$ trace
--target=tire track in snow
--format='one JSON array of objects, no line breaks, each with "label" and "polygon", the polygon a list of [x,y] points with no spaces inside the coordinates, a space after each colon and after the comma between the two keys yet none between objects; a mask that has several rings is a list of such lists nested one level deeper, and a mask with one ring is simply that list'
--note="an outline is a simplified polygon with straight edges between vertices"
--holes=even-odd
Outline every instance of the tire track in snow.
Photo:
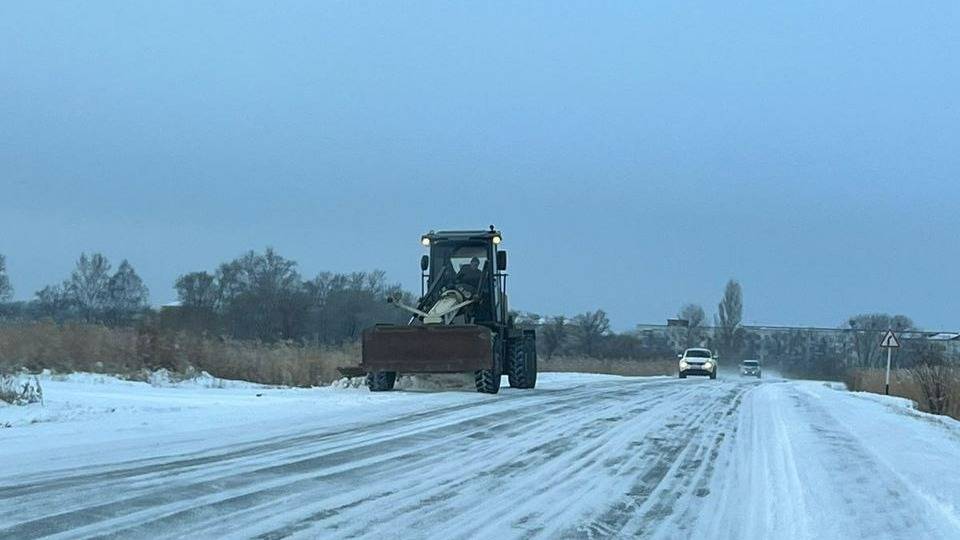
[{"label": "tire track in snow", "polygon": [[[664,388],[652,395],[638,394],[635,388],[623,395],[611,395],[598,398],[592,406],[578,411],[578,416],[570,418],[562,417],[543,424],[542,429],[523,434],[526,440],[509,439],[501,442],[501,454],[497,463],[484,464],[484,468],[472,476],[462,477],[456,485],[465,489],[462,493],[448,493],[439,495],[452,503],[418,512],[409,527],[435,526],[450,512],[467,512],[486,495],[484,486],[499,490],[499,499],[535,501],[517,508],[502,508],[498,513],[498,523],[516,523],[527,528],[537,529],[530,507],[561,508],[563,497],[557,494],[566,493],[575,501],[575,493],[589,483],[590,477],[600,475],[616,465],[618,449],[627,446],[617,442],[633,435],[622,427],[630,420],[630,411],[640,405],[654,407],[685,394],[671,388]],[[456,527],[447,527],[442,531],[456,537]],[[628,403],[632,409],[624,410],[624,398],[633,398]],[[487,529],[495,529],[498,525],[490,525]],[[450,508],[459,501],[459,507]],[[541,514],[550,512],[539,509]]]},{"label": "tire track in snow", "polygon": [[[397,486],[396,495],[377,502],[375,506],[391,508],[391,518],[378,518],[376,525],[383,528],[399,520],[416,519],[398,530],[431,526],[431,517],[437,508],[449,509],[450,501],[456,499],[465,485],[497,478],[504,482],[509,474],[519,474],[537,464],[525,464],[511,456],[511,452],[523,450],[524,446],[513,444],[505,447],[503,442],[521,432],[539,442],[555,433],[556,425],[551,423],[525,424],[523,416],[512,416],[503,419],[489,428],[469,435],[472,444],[466,445],[443,443],[444,452],[431,456],[429,471],[431,483],[425,490],[420,480],[426,470],[421,462],[413,466],[391,464],[384,474],[389,474],[391,484]],[[339,536],[362,534],[372,513],[369,509],[358,509],[356,515],[350,514],[334,516],[325,511],[330,504],[346,504],[350,497],[360,496],[363,492],[354,485],[354,491],[338,496],[335,500],[305,501],[305,508],[317,508],[314,513],[303,517],[293,524],[269,532],[266,536],[272,537],[302,528],[308,523],[333,531]],[[624,395],[636,393],[635,387],[604,393],[600,401],[577,396],[560,408],[536,410],[528,418],[572,418],[567,413],[576,412],[578,416],[598,407],[600,402],[620,401]],[[472,473],[468,463],[477,462],[477,454],[483,456],[485,467]],[[366,475],[355,478],[360,485],[367,481]],[[447,505],[436,505],[444,500]],[[595,389],[589,395],[596,397]]]},{"label": "tire track in snow", "polygon": [[[48,493],[52,490],[89,484],[93,482],[101,483],[115,479],[128,479],[135,476],[143,476],[160,472],[169,472],[220,463],[284,449],[307,442],[317,442],[355,433],[356,427],[351,426],[338,430],[321,429],[291,436],[278,436],[242,445],[239,449],[231,447],[221,451],[215,449],[178,456],[178,459],[154,458],[96,467],[94,472],[88,467],[57,470],[26,477],[11,476],[6,479],[9,484],[0,493],[0,500],[17,498],[36,493]],[[465,410],[490,405],[489,400],[448,406],[412,414],[399,418],[363,424],[366,429],[373,430],[377,427],[394,425],[400,423],[415,424],[425,419],[441,418],[448,414],[461,415]],[[548,390],[544,393],[558,393],[560,390]],[[506,399],[516,399],[524,396],[514,395]]]},{"label": "tire track in snow", "polygon": [[878,460],[854,435],[832,416],[828,410],[806,395],[793,388],[787,395],[794,407],[809,419],[809,427],[820,445],[830,449],[822,455],[831,456],[829,460],[824,459],[821,464],[835,481],[834,490],[848,511],[840,513],[856,517],[858,509],[871,507],[872,519],[866,520],[856,519],[847,525],[847,531],[856,529],[863,538],[875,538],[889,535],[893,532],[910,538],[956,538],[956,534],[943,537],[940,531],[952,529],[954,533],[960,534],[955,523],[944,523],[939,527],[931,527],[931,518],[943,517],[937,509],[931,509],[922,497],[917,497],[910,487]]},{"label": "tire track in snow", "polygon": [[[556,537],[561,531],[560,526],[590,507],[603,506],[605,499],[595,495],[606,490],[610,476],[629,483],[633,477],[623,477],[624,455],[628,455],[630,444],[642,441],[647,431],[662,424],[669,411],[678,406],[701,406],[705,386],[669,384],[657,389],[637,386],[624,393],[598,393],[573,416],[548,415],[544,420],[544,433],[530,432],[528,441],[504,438],[497,446],[502,455],[492,457],[472,468],[451,454],[442,455],[446,468],[431,471],[429,486],[425,490],[416,479],[395,475],[391,482],[400,488],[395,495],[367,508],[358,507],[334,520],[320,520],[308,531],[314,536],[354,537],[401,530],[408,537],[460,538],[495,535],[508,528],[521,537]],[[546,458],[528,465],[522,458],[523,454],[544,451]],[[488,517],[478,523],[474,516],[479,508],[489,508],[485,513]],[[408,506],[399,506],[405,499],[413,502]],[[376,508],[390,508],[386,514]],[[515,501],[510,505],[495,501]],[[283,536],[282,529],[271,532]],[[543,439],[552,432],[554,439]]]},{"label": "tire track in snow", "polygon": [[664,522],[681,511],[676,528],[682,529],[693,499],[705,497],[709,492],[706,486],[713,472],[721,444],[733,431],[731,426],[742,395],[749,387],[741,386],[718,386],[695,407],[676,411],[661,428],[649,434],[647,444],[638,445],[643,449],[641,458],[630,470],[637,478],[620,500],[614,502],[606,511],[587,522],[564,532],[565,538],[607,538],[656,536]]},{"label": "tire track in snow", "polygon": [[790,382],[759,386],[757,391],[747,395],[741,408],[737,436],[720,458],[726,474],[713,480],[711,493],[704,504],[709,510],[688,531],[690,537],[813,539],[881,538],[907,539],[920,538],[959,538],[960,531],[932,510],[864,446],[850,430],[835,419],[832,411]]},{"label": "tire track in snow", "polygon": [[[156,463],[141,465],[139,461],[119,464],[112,469],[90,473],[79,468],[42,474],[39,481],[2,486],[0,500],[7,499],[0,511],[0,527],[7,520],[23,515],[23,510],[51,504],[62,510],[76,506],[86,508],[92,496],[105,503],[103,494],[121,490],[116,499],[130,499],[140,494],[151,493],[183,475],[195,480],[206,479],[214,480],[246,470],[252,471],[279,461],[292,461],[307,456],[316,456],[318,452],[353,448],[367,441],[376,441],[403,436],[450,425],[480,416],[473,413],[473,409],[498,405],[496,401],[486,400],[420,412],[395,419],[370,423],[338,430],[319,430],[294,436],[270,438],[239,449],[229,448],[224,451],[210,450],[197,455],[179,456]],[[554,390],[542,391],[541,399],[553,396],[563,399],[577,395],[578,387],[572,387],[569,393],[562,394]],[[528,397],[517,393],[503,397],[506,401]]]},{"label": "tire track in snow", "polygon": [[[423,450],[434,444],[447,444],[452,436],[476,436],[497,425],[490,420],[523,403],[549,405],[540,414],[587,400],[597,393],[595,388],[574,387],[565,391],[508,394],[491,400],[410,415],[393,421],[370,424],[353,429],[283,438],[239,450],[148,465],[124,466],[111,470],[11,486],[4,491],[7,499],[16,502],[18,495],[42,493],[49,506],[62,511],[0,530],[0,534],[26,538],[58,533],[89,534],[97,524],[117,526],[116,519],[139,520],[161,512],[164,520],[194,518],[206,511],[214,513],[233,512],[290,495],[291,490],[307,489],[318,480],[317,471],[326,477],[348,476],[351,470],[370,465],[370,461],[410,462],[409,466],[416,467],[416,453],[409,448]],[[87,503],[64,513],[64,506],[56,504],[58,494],[76,504],[78,499],[69,497],[79,487],[113,494],[114,499],[104,503],[102,495],[94,506]],[[191,480],[190,472],[223,469],[233,473],[185,485],[176,481],[178,473]],[[276,463],[238,473],[244,463],[267,455]],[[166,472],[162,487],[140,485],[146,476]],[[607,384],[609,393],[624,385]],[[487,409],[478,415],[472,409]]]}]

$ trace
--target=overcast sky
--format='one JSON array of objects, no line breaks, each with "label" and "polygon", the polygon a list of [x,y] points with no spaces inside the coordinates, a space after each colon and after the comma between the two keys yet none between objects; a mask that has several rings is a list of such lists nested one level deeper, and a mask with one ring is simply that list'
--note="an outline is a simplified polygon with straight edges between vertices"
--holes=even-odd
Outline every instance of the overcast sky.
[{"label": "overcast sky", "polygon": [[960,329],[960,3],[930,2],[678,2],[569,3],[285,2],[5,2],[0,5],[0,244],[19,300],[67,276],[80,252],[101,251],[116,263],[127,257],[144,278],[157,305],[174,299],[173,279],[269,245],[298,262],[302,274],[380,268],[412,290],[418,290],[419,235],[432,228],[502,228],[511,259],[510,307],[550,314],[605,308],[617,329],[665,321],[685,302],[701,303],[711,315],[729,277],[742,282],[747,322],[835,326],[856,312],[902,312],[929,329]]}]

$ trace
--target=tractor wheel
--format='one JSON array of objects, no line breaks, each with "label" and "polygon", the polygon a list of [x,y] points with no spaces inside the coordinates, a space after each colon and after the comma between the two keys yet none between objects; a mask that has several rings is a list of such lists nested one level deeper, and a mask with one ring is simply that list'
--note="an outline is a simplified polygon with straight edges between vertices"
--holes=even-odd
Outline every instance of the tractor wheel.
[{"label": "tractor wheel", "polygon": [[494,394],[499,393],[501,375],[498,370],[493,369],[475,370],[475,383],[477,392],[483,393]]},{"label": "tractor wheel", "polygon": [[498,337],[494,343],[493,351],[494,350],[493,369],[484,369],[475,371],[475,384],[477,392],[491,394],[498,394],[501,384],[503,350],[502,342]]},{"label": "tractor wheel", "polygon": [[524,335],[519,339],[511,340],[508,352],[508,376],[510,388],[531,389],[535,387],[537,378],[537,362],[535,336]]},{"label": "tractor wheel", "polygon": [[366,383],[370,391],[376,392],[383,391],[393,391],[396,380],[396,372],[384,371],[379,371],[377,372],[371,372],[366,374]]}]

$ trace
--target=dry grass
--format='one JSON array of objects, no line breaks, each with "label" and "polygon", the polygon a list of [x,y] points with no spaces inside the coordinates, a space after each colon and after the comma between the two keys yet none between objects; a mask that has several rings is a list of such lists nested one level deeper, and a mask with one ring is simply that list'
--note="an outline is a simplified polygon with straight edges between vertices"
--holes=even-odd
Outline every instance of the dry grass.
[{"label": "dry grass", "polygon": [[[290,343],[267,344],[218,338],[183,332],[163,331],[156,327],[136,328],[111,328],[99,325],[74,323],[61,325],[49,321],[0,325],[0,373],[11,373],[24,368],[32,372],[49,369],[59,372],[83,371],[116,374],[133,378],[142,378],[146,372],[163,368],[175,373],[186,373],[191,369],[208,372],[216,377],[280,385],[309,386],[329,383],[342,377],[336,368],[360,366],[360,346],[355,343],[338,347],[312,346]],[[644,360],[573,357],[555,357],[549,360],[540,358],[540,371],[596,373],[633,376],[676,375],[676,361],[672,359]]]},{"label": "dry grass", "polygon": [[188,363],[197,369],[207,371],[217,377],[291,386],[308,386],[329,383],[340,378],[337,367],[358,366],[360,357],[359,345],[352,344],[341,347],[311,347],[284,343],[269,345],[254,342],[226,341],[222,342],[207,339],[192,341],[185,357]]},{"label": "dry grass", "polygon": [[101,371],[124,372],[137,367],[136,355],[137,347],[136,332],[132,329],[113,329],[97,325],[72,324],[58,325],[49,321],[0,326],[0,369],[8,372],[13,369],[25,368],[34,371],[46,368],[58,371]]},{"label": "dry grass", "polygon": [[[891,370],[890,395],[906,398],[915,402],[922,411],[931,412],[927,396],[920,385],[909,370]],[[883,394],[885,383],[885,369],[854,369],[848,371],[843,380],[851,390]],[[949,389],[950,400],[944,414],[960,420],[960,369],[954,367],[949,374],[949,378],[946,382]]]},{"label": "dry grass", "polygon": [[190,368],[207,371],[217,377],[273,384],[308,386],[328,383],[341,377],[336,368],[359,365],[360,354],[358,344],[350,344],[340,347],[311,346],[289,343],[268,344],[228,340],[194,334],[162,332],[154,328],[109,328],[101,325],[79,324],[60,325],[50,322],[35,322],[0,326],[0,373],[10,373],[23,369],[33,372],[49,369],[59,372],[83,371],[116,374],[131,377],[142,376],[143,372],[164,368],[174,372],[184,373]]},{"label": "dry grass", "polygon": [[20,396],[20,390],[18,382],[13,376],[5,375],[0,375],[0,401],[9,404],[15,404],[18,400]]},{"label": "dry grass", "polygon": [[675,375],[677,368],[676,361],[672,359],[650,360],[616,359],[605,359],[582,357],[563,357],[555,356],[549,360],[538,358],[539,370],[543,372],[569,372],[592,373],[633,376]]}]

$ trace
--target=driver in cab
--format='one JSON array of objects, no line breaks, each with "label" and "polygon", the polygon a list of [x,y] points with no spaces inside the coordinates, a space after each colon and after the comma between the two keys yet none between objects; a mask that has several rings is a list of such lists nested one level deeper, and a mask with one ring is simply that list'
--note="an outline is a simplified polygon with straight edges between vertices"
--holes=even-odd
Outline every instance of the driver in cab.
[{"label": "driver in cab", "polygon": [[480,263],[479,258],[473,257],[468,265],[462,265],[456,277],[456,282],[474,287],[478,286],[481,276]]}]

